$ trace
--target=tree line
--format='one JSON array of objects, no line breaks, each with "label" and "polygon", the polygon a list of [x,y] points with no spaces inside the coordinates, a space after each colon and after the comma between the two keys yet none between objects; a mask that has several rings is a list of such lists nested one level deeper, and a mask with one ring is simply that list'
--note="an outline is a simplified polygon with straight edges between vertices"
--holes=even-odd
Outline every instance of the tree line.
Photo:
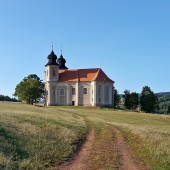
[{"label": "tree line", "polygon": [[159,104],[159,113],[162,114],[167,113],[167,110],[169,114],[170,112],[170,95],[168,96],[163,96],[165,95],[161,96],[158,98]]},{"label": "tree line", "polygon": [[114,107],[117,108],[123,108],[129,110],[135,110],[142,111],[148,113],[165,113],[169,114],[170,112],[170,102],[168,106],[167,104],[166,111],[162,112],[160,112],[160,103],[158,99],[158,97],[148,86],[144,86],[141,92],[141,94],[139,94],[135,92],[130,92],[129,90],[125,90],[123,95],[119,95],[117,90],[115,88],[114,95]]},{"label": "tree line", "polygon": [[8,96],[4,95],[0,95],[0,101],[8,101],[17,102],[19,101],[15,98],[12,98]]}]

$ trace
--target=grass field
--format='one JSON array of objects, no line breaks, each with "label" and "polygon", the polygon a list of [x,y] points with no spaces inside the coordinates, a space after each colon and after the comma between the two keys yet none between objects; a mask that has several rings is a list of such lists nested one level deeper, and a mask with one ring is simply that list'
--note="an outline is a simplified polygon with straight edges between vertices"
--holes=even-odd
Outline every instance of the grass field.
[{"label": "grass field", "polygon": [[[117,153],[112,150],[112,146],[114,142],[114,134],[111,128],[115,128],[119,129],[134,152],[150,169],[157,170],[166,170],[170,169],[170,116],[166,115],[147,114],[102,108],[72,107],[41,107],[15,103],[1,102],[0,105],[0,169],[56,169],[60,164],[68,159],[79,147],[85,139],[86,135],[92,127],[95,128],[95,143],[93,147],[93,150],[89,158],[91,166],[88,169],[92,169],[117,169],[116,162]],[[105,149],[102,148],[108,148],[106,153]]]}]

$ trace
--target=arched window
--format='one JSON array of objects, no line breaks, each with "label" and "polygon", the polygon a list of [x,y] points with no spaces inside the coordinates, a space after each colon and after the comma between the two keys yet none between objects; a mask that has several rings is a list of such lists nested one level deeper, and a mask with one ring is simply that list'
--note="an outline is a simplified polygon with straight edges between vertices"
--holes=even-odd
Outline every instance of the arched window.
[{"label": "arched window", "polygon": [[56,74],[55,70],[53,70],[53,76],[57,75]]}]

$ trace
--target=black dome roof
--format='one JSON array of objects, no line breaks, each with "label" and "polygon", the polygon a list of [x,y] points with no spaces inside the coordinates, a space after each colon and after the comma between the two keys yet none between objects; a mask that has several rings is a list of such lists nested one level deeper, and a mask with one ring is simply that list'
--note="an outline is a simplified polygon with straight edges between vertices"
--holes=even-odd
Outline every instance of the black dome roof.
[{"label": "black dome roof", "polygon": [[61,54],[57,61],[58,64],[60,69],[69,69],[65,66],[66,60],[63,58],[62,54]]},{"label": "black dome roof", "polygon": [[57,55],[55,55],[54,50],[53,52],[53,48],[50,54],[49,54],[47,58],[48,59],[48,63],[44,66],[51,65],[58,65],[56,61],[57,59]]},{"label": "black dome roof", "polygon": [[57,57],[54,52],[53,49],[49,55],[48,55],[47,59],[57,59]]}]

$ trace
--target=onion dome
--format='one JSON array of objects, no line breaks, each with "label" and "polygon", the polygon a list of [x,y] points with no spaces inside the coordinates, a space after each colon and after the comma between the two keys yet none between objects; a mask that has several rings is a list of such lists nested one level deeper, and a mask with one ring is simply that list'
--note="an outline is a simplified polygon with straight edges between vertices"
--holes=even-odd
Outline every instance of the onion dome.
[{"label": "onion dome", "polygon": [[57,55],[55,55],[54,50],[53,52],[53,48],[50,54],[49,54],[47,58],[48,59],[48,63],[44,66],[51,65],[58,65],[56,61],[57,59]]},{"label": "onion dome", "polygon": [[59,69],[68,69],[65,65],[66,61],[63,57],[62,54],[61,54],[57,61],[58,65],[59,65]]}]

